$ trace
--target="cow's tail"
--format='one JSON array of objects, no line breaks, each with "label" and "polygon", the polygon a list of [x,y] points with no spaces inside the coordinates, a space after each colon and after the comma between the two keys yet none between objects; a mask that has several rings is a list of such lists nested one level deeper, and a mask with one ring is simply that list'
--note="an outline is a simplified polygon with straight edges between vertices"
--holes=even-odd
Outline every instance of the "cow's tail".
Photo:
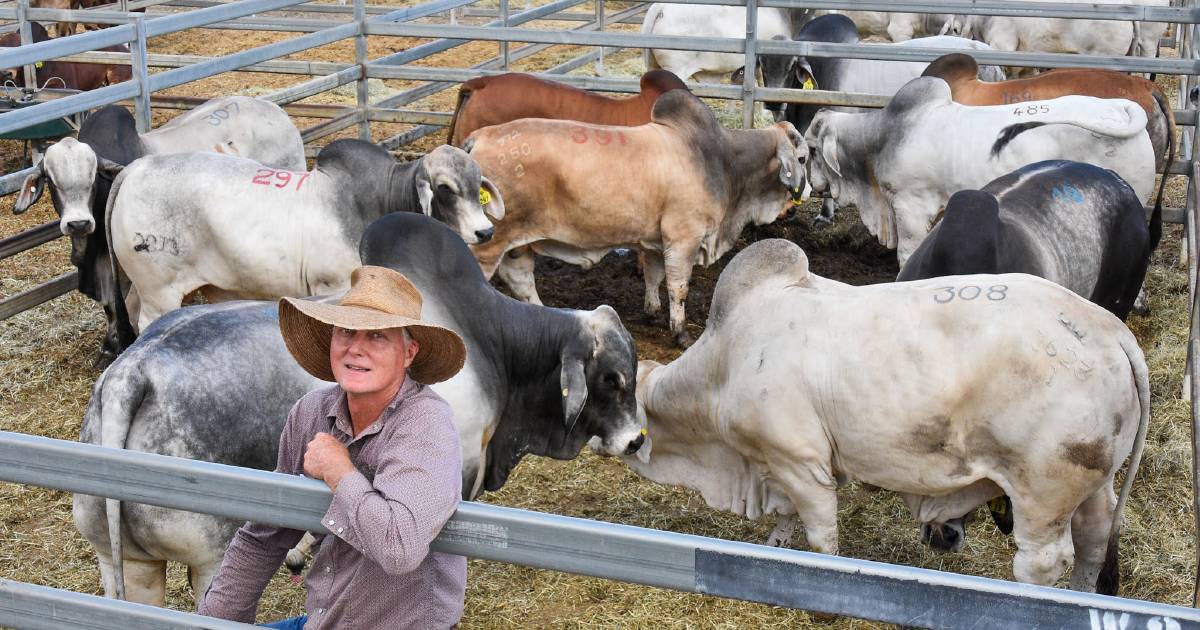
[{"label": "cow's tail", "polygon": [[1085,120],[1074,120],[1069,118],[1053,119],[1012,124],[1002,129],[992,147],[990,156],[994,158],[1009,144],[1018,136],[1026,131],[1052,124],[1061,124],[1074,126],[1096,134],[1116,138],[1127,138],[1146,130],[1148,119],[1143,108],[1135,103],[1130,102],[1123,108],[1128,117],[1127,124],[1120,128],[1108,126],[1101,126]]},{"label": "cow's tail", "polygon": [[472,91],[465,83],[460,87],[455,108],[448,128],[448,133],[446,143],[454,146],[454,139],[457,122],[461,111],[464,105],[471,95]]},{"label": "cow's tail", "polygon": [[1115,596],[1119,589],[1120,576],[1118,559],[1119,537],[1122,526],[1124,509],[1143,454],[1146,434],[1150,418],[1150,390],[1147,365],[1143,354],[1132,335],[1128,333],[1120,336],[1122,347],[1126,354],[1132,370],[1140,406],[1140,414],[1139,423],[1127,470],[1117,502],[1111,525],[1106,555],[1097,580],[1097,593]]},{"label": "cow's tail", "polygon": [[[145,395],[146,382],[140,371],[135,370],[119,372],[119,378],[123,379],[123,387],[106,387],[106,380],[115,376],[120,367],[110,369],[103,374],[94,395],[99,397],[99,430],[101,446],[124,449],[135,413]],[[123,542],[121,528],[121,500],[108,498],[104,500],[110,545],[111,563],[115,598],[122,600],[126,599],[123,565]]]},{"label": "cow's tail", "polygon": [[104,224],[111,272],[112,292],[115,304],[113,306],[116,318],[116,330],[111,332],[115,335],[114,344],[115,353],[119,355],[136,337],[126,305],[125,294],[122,288],[121,278],[123,272],[115,254],[112,233],[112,217],[114,204],[124,180],[131,170],[127,168],[121,170],[113,181],[105,207]]},{"label": "cow's tail", "polygon": [[1149,228],[1150,238],[1150,250],[1151,254],[1157,248],[1162,234],[1162,206],[1166,183],[1170,169],[1175,157],[1175,123],[1172,109],[1166,101],[1165,97],[1158,89],[1151,94],[1166,119],[1168,124],[1168,152],[1167,159],[1164,164],[1154,207],[1150,220]]},{"label": "cow's tail", "polygon": [[[652,34],[656,23],[662,17],[663,5],[659,3],[655,3],[650,6],[644,19],[641,31],[642,34]],[[649,48],[642,49],[646,72],[660,68],[654,58],[653,51]]]}]

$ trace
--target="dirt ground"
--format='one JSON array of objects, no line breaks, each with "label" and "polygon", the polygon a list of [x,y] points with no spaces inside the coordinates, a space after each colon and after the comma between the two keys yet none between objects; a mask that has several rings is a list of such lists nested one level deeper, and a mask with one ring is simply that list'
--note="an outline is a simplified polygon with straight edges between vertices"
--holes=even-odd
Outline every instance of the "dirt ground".
[{"label": "dirt ground", "polygon": [[[1187,336],[1187,278],[1178,265],[1178,226],[1173,226],[1156,254],[1147,282],[1153,315],[1130,320],[1151,365],[1154,416],[1142,467],[1126,514],[1128,523],[1121,542],[1124,596],[1183,605],[1189,604],[1194,563],[1188,406],[1179,399]],[[816,620],[802,612],[472,559],[463,628],[536,628],[625,627],[639,628],[880,627],[856,619]],[[100,308],[74,293],[0,323],[0,429],[77,440],[80,421],[98,371],[91,365],[104,327]],[[503,489],[482,499],[495,504],[739,541],[764,542],[774,522],[752,522],[710,509],[696,493],[644,481],[619,462],[587,453],[572,462],[526,457]],[[975,519],[961,554],[937,554],[920,545],[917,527],[896,495],[852,483],[840,490],[840,546],[846,556],[1010,580],[1014,544],[984,519]],[[0,577],[89,593],[100,593],[94,554],[72,525],[69,494],[0,483]],[[650,319],[642,314],[642,285],[634,257],[611,255],[587,272],[547,259],[538,262],[539,291],[547,305],[576,308],[612,304],[632,332],[641,358],[668,360],[679,356],[667,333],[665,315]],[[841,213],[833,226],[818,230],[809,226],[816,206],[809,203],[793,220],[745,231],[738,249],[755,240],[774,237],[791,239],[806,249],[815,273],[856,284],[890,281],[897,271],[895,259],[868,234],[852,210]],[[67,241],[61,240],[0,262],[0,296],[11,295],[70,269]],[[219,55],[288,38],[289,34],[200,30],[153,39],[150,52]],[[232,93],[261,94],[299,82],[300,76],[231,73],[168,91],[172,94],[212,97]],[[732,253],[710,268],[694,270],[686,320],[694,337],[702,331],[713,286]],[[268,588],[258,614],[263,621],[301,613],[304,589],[289,583],[281,572]],[[469,66],[496,55],[496,44],[475,42],[424,61],[420,65]],[[21,217],[0,211],[0,236],[7,236],[55,218],[46,199]],[[182,567],[171,568],[168,605],[185,611],[194,606]],[[352,61],[353,46],[345,42],[292,56],[297,59]],[[552,49],[516,66],[535,71],[560,63],[581,51]],[[608,71],[625,75],[641,72],[639,56],[628,52],[609,59]],[[371,57],[410,48],[419,40],[371,38]],[[21,148],[15,142],[2,142],[0,156],[6,173],[19,166]],[[452,89],[411,106],[435,111],[451,109]],[[379,141],[409,128],[403,125],[372,125],[372,137]],[[1168,206],[1183,206],[1183,179],[1169,186]],[[314,102],[353,102],[353,89]],[[411,86],[406,82],[386,81],[381,95]],[[415,146],[425,151],[441,141],[437,134]],[[539,29],[575,25],[542,21],[530,25]],[[1160,76],[1159,82],[1173,90],[1175,80]],[[156,124],[176,113],[157,112]],[[297,120],[301,128],[321,121]],[[805,550],[802,535],[793,544]]]}]

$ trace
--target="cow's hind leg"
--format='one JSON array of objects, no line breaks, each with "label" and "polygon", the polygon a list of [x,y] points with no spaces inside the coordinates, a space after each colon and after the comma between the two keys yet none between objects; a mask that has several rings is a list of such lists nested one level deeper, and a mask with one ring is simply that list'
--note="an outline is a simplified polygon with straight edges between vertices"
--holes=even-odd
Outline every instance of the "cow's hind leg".
[{"label": "cow's hind leg", "polygon": [[183,290],[179,289],[179,285],[172,284],[163,286],[153,293],[140,295],[140,306],[138,316],[138,333],[145,331],[147,327],[159,318],[169,312],[182,306],[183,300],[186,295],[199,288],[199,286],[191,286]]},{"label": "cow's hind leg", "polygon": [[528,247],[522,247],[512,251],[503,256],[497,269],[497,273],[500,278],[509,288],[516,298],[532,304],[541,305],[542,303],[536,289],[536,282],[534,273],[535,257]]},{"label": "cow's hind leg", "polygon": [[661,310],[660,291],[662,283],[666,276],[664,261],[661,253],[653,251],[643,251],[642,261],[645,289],[644,312],[648,315],[653,316]]},{"label": "cow's hind leg", "polygon": [[[127,601],[161,607],[165,604],[166,578],[166,562],[154,560],[137,560],[125,557],[123,564],[126,597]],[[110,598],[116,598],[115,580],[113,574],[111,555],[97,553],[105,595]]]},{"label": "cow's hind leg", "polygon": [[[1075,557],[1075,565],[1071,575],[1069,586],[1072,590],[1094,592],[1108,553],[1108,542],[1117,498],[1110,484],[1106,484],[1087,499],[1076,509],[1071,521],[1071,531]],[[1114,564],[1116,550],[1112,550]]]}]

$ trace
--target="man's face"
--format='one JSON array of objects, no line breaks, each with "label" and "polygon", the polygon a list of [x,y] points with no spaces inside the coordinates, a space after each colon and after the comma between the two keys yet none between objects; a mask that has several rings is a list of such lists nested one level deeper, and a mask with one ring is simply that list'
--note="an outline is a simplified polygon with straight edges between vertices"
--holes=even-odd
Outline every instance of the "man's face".
[{"label": "man's face", "polygon": [[390,393],[398,389],[403,382],[406,370],[414,360],[420,347],[414,339],[405,343],[403,329],[397,328],[378,330],[356,330],[334,327],[330,348],[331,365],[335,380],[348,394],[361,395],[383,392]]}]

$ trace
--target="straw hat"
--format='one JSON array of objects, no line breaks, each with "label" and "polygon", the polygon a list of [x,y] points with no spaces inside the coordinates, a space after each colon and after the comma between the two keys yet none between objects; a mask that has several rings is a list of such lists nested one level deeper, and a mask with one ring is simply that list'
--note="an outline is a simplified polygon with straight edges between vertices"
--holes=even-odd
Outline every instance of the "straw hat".
[{"label": "straw hat", "polygon": [[365,265],[353,270],[351,277],[351,287],[337,305],[285,297],[279,301],[279,323],[286,346],[295,359],[308,372],[321,380],[334,381],[330,358],[330,347],[333,326],[356,330],[373,330],[404,327],[419,344],[420,349],[408,372],[413,379],[424,384],[433,384],[449,379],[464,366],[466,355],[465,345],[458,334],[446,328],[420,321],[422,298],[418,289],[403,275],[391,269]]}]

